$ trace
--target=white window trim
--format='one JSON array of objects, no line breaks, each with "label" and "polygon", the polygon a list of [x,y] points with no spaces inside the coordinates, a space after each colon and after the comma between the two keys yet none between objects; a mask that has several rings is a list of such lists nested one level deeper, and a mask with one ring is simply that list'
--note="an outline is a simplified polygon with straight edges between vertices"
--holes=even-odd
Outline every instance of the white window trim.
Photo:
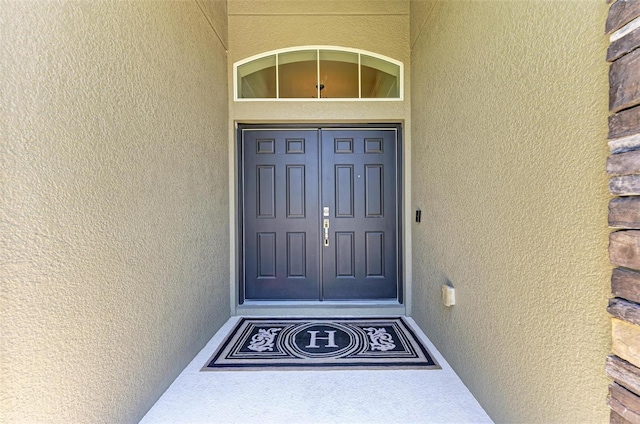
[{"label": "white window trim", "polygon": [[[357,102],[404,101],[404,63],[386,56],[365,50],[336,46],[314,45],[308,45],[306,46],[299,46],[267,51],[238,61],[233,64],[233,83],[234,101],[245,102],[292,102],[334,102],[338,101],[345,102]],[[316,50],[317,54],[317,61],[319,66],[319,50],[340,51],[358,54],[358,76],[359,94],[360,98],[238,98],[238,67],[255,60],[270,56],[275,55],[276,59],[276,90],[279,83],[278,78],[278,55],[284,53],[294,52],[304,50]],[[373,57],[393,64],[399,66],[399,97],[395,98],[361,98],[361,55]]]}]

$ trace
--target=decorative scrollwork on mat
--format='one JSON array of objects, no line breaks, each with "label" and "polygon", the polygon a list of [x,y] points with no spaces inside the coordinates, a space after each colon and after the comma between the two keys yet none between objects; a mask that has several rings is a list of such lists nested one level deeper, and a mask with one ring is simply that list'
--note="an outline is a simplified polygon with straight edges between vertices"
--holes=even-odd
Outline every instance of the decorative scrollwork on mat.
[{"label": "decorative scrollwork on mat", "polygon": [[254,351],[260,352],[269,351],[273,351],[274,344],[274,340],[277,334],[277,332],[281,330],[281,328],[271,328],[267,329],[260,329],[257,334],[252,337],[251,342],[248,348]]}]

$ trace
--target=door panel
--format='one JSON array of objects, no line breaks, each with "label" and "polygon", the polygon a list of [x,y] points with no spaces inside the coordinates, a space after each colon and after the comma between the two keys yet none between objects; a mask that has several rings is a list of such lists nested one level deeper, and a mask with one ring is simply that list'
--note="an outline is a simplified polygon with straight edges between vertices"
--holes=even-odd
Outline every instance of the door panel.
[{"label": "door panel", "polygon": [[397,299],[399,291],[398,238],[398,197],[396,191],[397,132],[395,128],[373,129],[294,129],[288,130],[242,129],[243,203],[243,251],[244,298],[258,300],[356,300]]},{"label": "door panel", "polygon": [[252,130],[243,132],[243,172],[244,186],[243,213],[245,297],[249,299],[293,300],[318,300],[320,291],[319,266],[319,250],[321,242],[319,235],[318,187],[318,132],[314,130]]},{"label": "door panel", "polygon": [[329,245],[322,248],[322,292],[324,300],[392,299],[398,297],[397,246],[396,234],[397,224],[396,168],[396,132],[391,130],[331,130],[322,130],[321,136],[322,164],[322,207],[329,207],[330,217]]}]

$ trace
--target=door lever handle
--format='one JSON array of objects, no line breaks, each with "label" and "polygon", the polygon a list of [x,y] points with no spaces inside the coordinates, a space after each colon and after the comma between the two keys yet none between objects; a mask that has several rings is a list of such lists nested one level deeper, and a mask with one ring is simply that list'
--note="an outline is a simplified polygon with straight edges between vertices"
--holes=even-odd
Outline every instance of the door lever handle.
[{"label": "door lever handle", "polygon": [[330,223],[329,219],[325,219],[323,220],[324,238],[324,247],[329,246],[329,231]]}]

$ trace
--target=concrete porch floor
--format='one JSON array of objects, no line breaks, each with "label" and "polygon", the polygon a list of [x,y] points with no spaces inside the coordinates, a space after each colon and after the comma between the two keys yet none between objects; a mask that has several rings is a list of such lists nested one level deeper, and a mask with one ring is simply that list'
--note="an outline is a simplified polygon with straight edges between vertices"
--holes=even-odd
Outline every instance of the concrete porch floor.
[{"label": "concrete porch floor", "polygon": [[488,423],[492,421],[445,360],[411,318],[407,320],[441,366],[440,370],[275,371],[205,372],[199,371],[240,317],[231,317],[171,385],[142,420],[142,424],[163,423],[405,423]]}]

